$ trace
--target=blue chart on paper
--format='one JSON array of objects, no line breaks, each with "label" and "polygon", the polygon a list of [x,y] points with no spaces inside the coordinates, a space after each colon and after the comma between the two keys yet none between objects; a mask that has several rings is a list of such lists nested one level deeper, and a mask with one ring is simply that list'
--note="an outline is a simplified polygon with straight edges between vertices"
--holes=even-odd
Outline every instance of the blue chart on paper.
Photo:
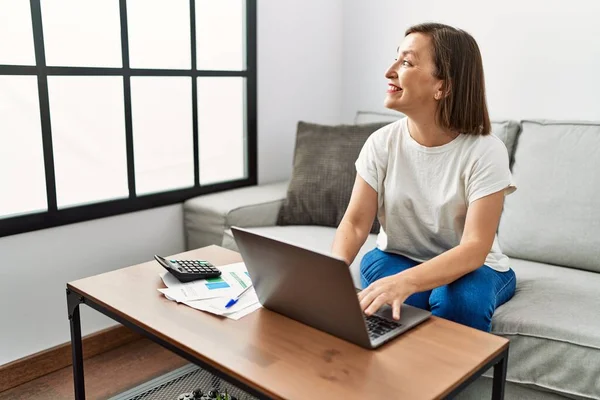
[{"label": "blue chart on paper", "polygon": [[231,286],[225,281],[221,278],[213,278],[211,279],[207,279],[207,282],[205,283],[206,287],[210,290],[228,288]]}]

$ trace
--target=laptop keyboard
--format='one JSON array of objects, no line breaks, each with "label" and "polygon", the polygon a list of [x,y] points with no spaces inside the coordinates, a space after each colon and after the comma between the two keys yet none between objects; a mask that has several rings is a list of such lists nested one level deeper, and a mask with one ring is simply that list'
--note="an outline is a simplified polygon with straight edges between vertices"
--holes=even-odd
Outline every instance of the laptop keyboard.
[{"label": "laptop keyboard", "polygon": [[403,325],[395,321],[391,321],[376,315],[372,315],[365,318],[367,328],[370,339],[375,339]]}]

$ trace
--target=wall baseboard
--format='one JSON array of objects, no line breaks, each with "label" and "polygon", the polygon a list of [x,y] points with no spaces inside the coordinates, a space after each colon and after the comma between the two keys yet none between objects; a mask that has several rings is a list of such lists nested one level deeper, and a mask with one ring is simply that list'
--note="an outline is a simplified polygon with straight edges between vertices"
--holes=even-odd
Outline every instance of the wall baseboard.
[{"label": "wall baseboard", "polygon": [[[0,366],[0,392],[1,392],[58,370],[72,365],[71,343],[68,342]],[[86,336],[82,338],[83,348],[83,358],[84,360],[115,348],[142,338],[140,334],[136,333],[122,325],[116,325]]]}]

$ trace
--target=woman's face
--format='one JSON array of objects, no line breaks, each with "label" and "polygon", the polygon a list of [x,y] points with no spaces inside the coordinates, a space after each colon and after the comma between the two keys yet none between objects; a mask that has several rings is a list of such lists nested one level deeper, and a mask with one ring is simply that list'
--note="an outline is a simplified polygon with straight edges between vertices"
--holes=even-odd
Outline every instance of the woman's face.
[{"label": "woman's face", "polygon": [[437,106],[437,101],[442,97],[442,81],[433,76],[435,69],[432,54],[432,49],[429,36],[419,33],[412,33],[405,37],[398,49],[397,57],[395,61],[386,72],[385,75],[389,80],[387,94],[384,104],[388,108],[399,111],[407,115],[412,114],[416,111],[420,113],[429,109],[434,114]]}]

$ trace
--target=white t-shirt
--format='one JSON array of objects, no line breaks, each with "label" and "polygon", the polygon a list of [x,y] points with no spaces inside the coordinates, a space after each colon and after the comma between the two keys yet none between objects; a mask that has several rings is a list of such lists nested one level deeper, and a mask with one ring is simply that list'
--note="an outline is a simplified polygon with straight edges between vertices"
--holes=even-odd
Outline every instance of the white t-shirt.
[{"label": "white t-shirt", "polygon": [[[468,206],[475,200],[504,189],[507,195],[517,189],[512,182],[507,149],[503,142],[494,135],[478,135],[460,134],[452,141],[442,146],[428,147],[421,145],[410,136],[407,117],[375,131],[366,141],[355,164],[358,173],[378,194],[378,217],[381,227],[377,240],[377,246],[380,250],[403,255],[416,261],[423,262],[459,245],[463,233]],[[508,271],[510,259],[501,252],[496,237],[484,264],[498,271]]]}]

